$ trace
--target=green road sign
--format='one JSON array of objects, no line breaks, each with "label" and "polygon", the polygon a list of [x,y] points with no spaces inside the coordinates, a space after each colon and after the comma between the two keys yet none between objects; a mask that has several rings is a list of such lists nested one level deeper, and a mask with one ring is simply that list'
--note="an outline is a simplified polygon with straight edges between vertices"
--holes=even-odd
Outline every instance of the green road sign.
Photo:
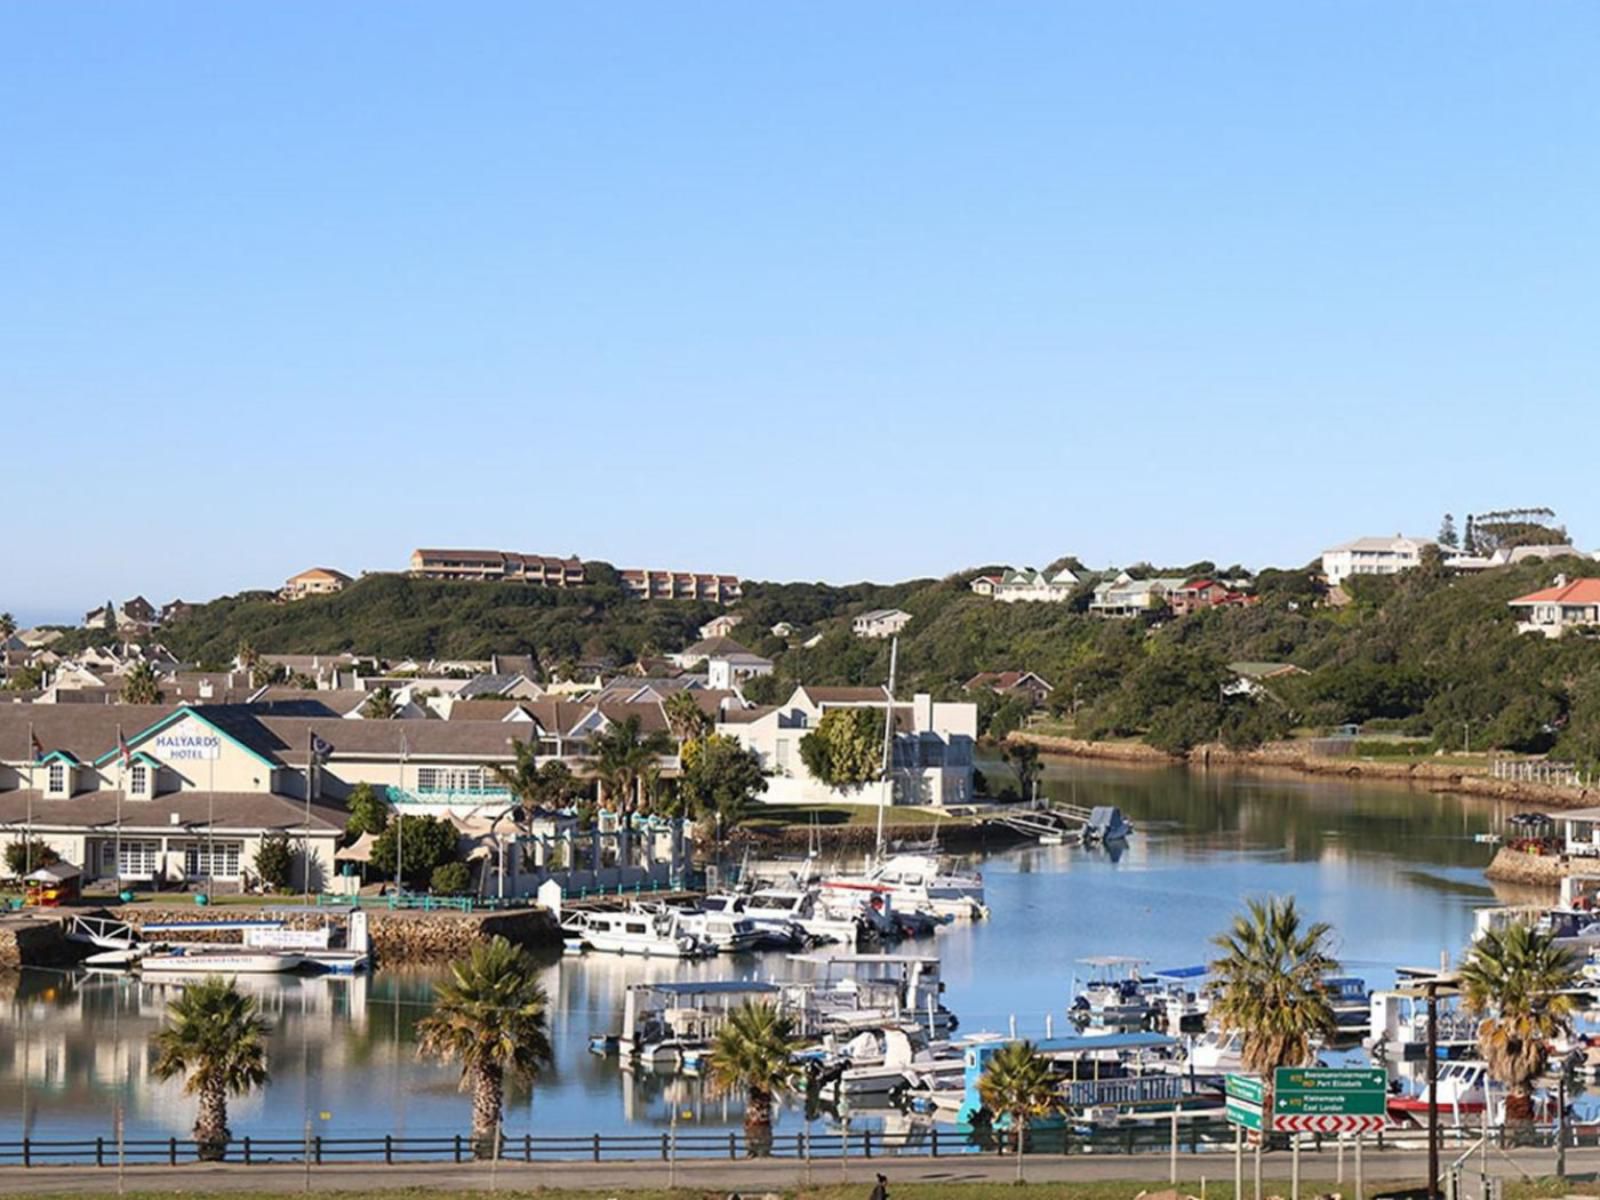
[{"label": "green road sign", "polygon": [[1229,1073],[1225,1080],[1226,1096],[1241,1100],[1259,1106],[1265,1101],[1265,1085],[1259,1077]]},{"label": "green road sign", "polygon": [[1225,1102],[1226,1119],[1230,1122],[1250,1130],[1263,1131],[1263,1110],[1261,1106],[1229,1096]]},{"label": "green road sign", "polygon": [[1275,1073],[1273,1107],[1274,1115],[1356,1116],[1375,1116],[1385,1114],[1387,1106],[1387,1077],[1383,1069],[1347,1068],[1279,1068]]}]

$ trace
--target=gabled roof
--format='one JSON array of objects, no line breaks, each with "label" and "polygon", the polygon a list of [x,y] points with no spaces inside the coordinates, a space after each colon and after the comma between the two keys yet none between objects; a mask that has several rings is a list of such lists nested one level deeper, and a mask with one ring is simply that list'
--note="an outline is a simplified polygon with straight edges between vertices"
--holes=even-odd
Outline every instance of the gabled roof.
[{"label": "gabled roof", "polygon": [[687,647],[676,656],[681,660],[696,660],[702,658],[723,657],[733,654],[750,654],[748,648],[729,637],[721,636],[701,640]]},{"label": "gabled roof", "polygon": [[1512,606],[1547,603],[1564,604],[1600,604],[1600,579],[1591,577],[1573,580],[1563,585],[1554,586],[1518,597],[1508,602]]}]

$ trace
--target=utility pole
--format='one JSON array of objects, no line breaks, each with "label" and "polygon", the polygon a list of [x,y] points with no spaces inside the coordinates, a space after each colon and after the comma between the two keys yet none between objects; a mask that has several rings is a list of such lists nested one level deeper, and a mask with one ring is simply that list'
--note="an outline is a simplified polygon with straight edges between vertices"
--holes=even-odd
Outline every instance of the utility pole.
[{"label": "utility pole", "polygon": [[887,692],[882,772],[884,781],[884,789],[879,802],[876,825],[875,857],[880,863],[884,856],[884,828],[885,810],[893,797],[893,785],[892,764],[894,729],[894,695],[897,660],[898,636],[893,636],[891,642],[891,651]]}]

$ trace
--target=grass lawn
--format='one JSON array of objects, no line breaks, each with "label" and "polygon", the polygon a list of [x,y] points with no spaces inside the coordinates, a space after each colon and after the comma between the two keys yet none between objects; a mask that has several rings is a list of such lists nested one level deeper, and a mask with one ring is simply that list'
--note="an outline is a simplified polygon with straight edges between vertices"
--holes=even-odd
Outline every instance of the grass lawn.
[{"label": "grass lawn", "polygon": [[[745,822],[746,827],[759,831],[815,824],[822,826],[876,826],[878,808],[874,805],[774,805],[757,808],[755,815]],[[968,818],[953,816],[938,809],[907,806],[898,806],[885,811],[885,825],[963,825],[971,823]]]}]

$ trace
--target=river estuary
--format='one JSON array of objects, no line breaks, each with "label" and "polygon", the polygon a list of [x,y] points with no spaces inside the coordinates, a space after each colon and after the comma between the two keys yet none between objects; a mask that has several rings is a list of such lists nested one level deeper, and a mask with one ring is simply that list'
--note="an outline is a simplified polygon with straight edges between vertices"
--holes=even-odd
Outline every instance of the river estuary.
[{"label": "river estuary", "polygon": [[[973,864],[984,871],[992,920],[953,927],[909,947],[942,955],[947,1002],[966,1030],[1005,1029],[1013,1015],[1021,1032],[1042,1034],[1047,1013],[1062,1030],[1077,959],[1094,954],[1134,954],[1158,968],[1195,965],[1245,896],[1293,893],[1309,916],[1331,922],[1345,966],[1375,986],[1390,983],[1396,966],[1433,964],[1465,945],[1474,908],[1497,900],[1481,873],[1493,850],[1472,838],[1495,827],[1499,815],[1491,802],[1382,786],[1285,777],[1051,764],[1043,788],[1053,797],[1081,804],[1118,803],[1138,829],[1124,852],[1036,846],[990,855]],[[309,1121],[325,1136],[453,1133],[467,1128],[470,1108],[452,1069],[417,1061],[413,1026],[428,1007],[435,971],[392,969],[367,978],[270,981],[256,986],[271,1023],[271,1086],[231,1107],[235,1134],[297,1136]],[[32,970],[0,978],[0,1139],[109,1134],[120,1111],[129,1137],[187,1135],[193,1105],[176,1084],[150,1078],[148,1037],[159,1025],[165,994],[134,979]],[[551,1001],[555,1064],[530,1093],[512,1094],[507,1133],[647,1132],[670,1122],[720,1128],[741,1120],[739,1106],[705,1096],[694,1081],[621,1073],[615,1061],[588,1053],[589,1035],[617,1029],[624,985],[644,978],[770,976],[793,972],[781,955],[748,956],[688,965],[597,957],[564,960],[552,954],[540,966]],[[993,778],[1006,768],[985,763]]]}]

